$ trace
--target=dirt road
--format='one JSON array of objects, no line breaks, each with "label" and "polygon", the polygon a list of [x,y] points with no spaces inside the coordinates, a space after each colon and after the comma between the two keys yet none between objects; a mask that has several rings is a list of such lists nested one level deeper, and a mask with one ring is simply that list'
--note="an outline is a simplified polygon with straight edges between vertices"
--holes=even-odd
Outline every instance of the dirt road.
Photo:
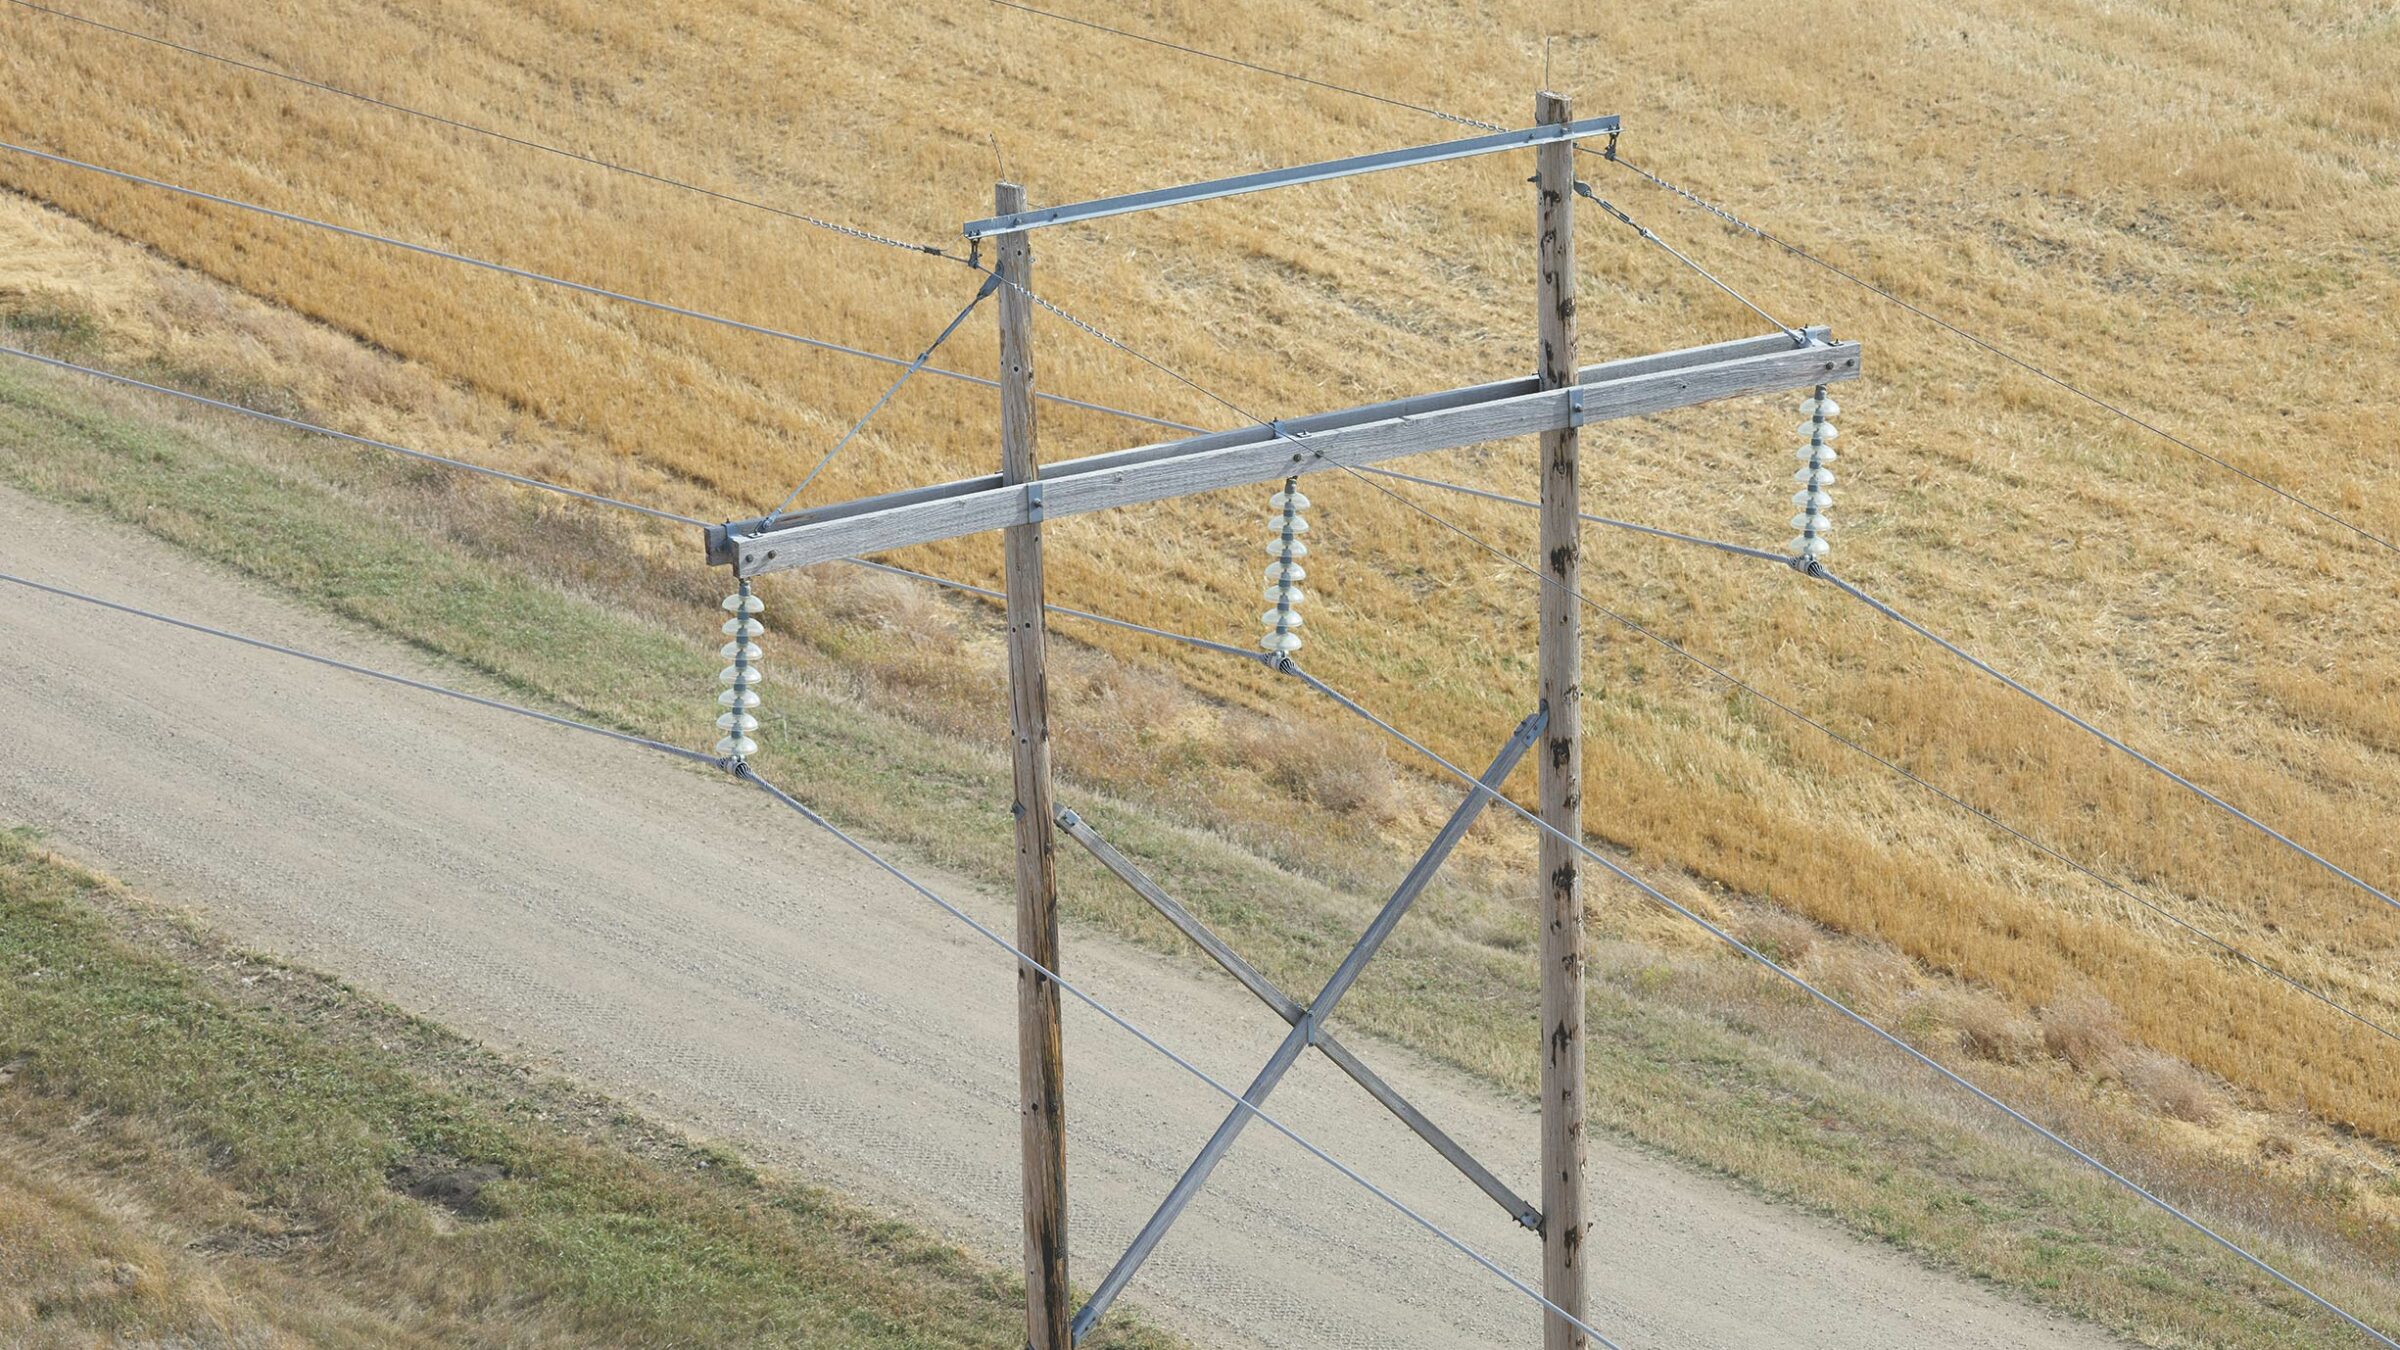
[{"label": "dirt road", "polygon": [[[0,597],[0,819],[39,825],[54,845],[198,912],[250,944],[331,971],[415,1009],[935,1228],[1006,1265],[1017,1259],[1013,981],[1009,962],[979,938],[757,794],[661,757],[8,587]],[[1595,1324],[1629,1350],[1681,1347],[2096,1347],[2114,1344],[1704,1179],[1604,1142],[1593,1146]],[[1444,1347],[1539,1343],[1532,1305],[1287,1142],[1254,1127],[1132,1287],[1135,1297],[1202,1345]],[[1080,1280],[1097,1279],[1222,1114],[1222,1101],[1113,1027],[1069,1005],[1073,1257]],[[0,568],[374,665],[475,687],[473,678],[204,567],[139,535],[0,491]],[[1312,1057],[1273,1100],[1280,1117],[1528,1278],[1539,1278],[1535,1242],[1333,1071]],[[1284,1028],[1244,993],[1088,933],[1069,932],[1068,973],[1227,1082],[1246,1082]],[[1534,1117],[1409,1054],[1351,1038],[1384,1073],[1522,1190],[1533,1190]],[[987,921],[1009,927],[1007,903],[929,869],[924,879]]]}]

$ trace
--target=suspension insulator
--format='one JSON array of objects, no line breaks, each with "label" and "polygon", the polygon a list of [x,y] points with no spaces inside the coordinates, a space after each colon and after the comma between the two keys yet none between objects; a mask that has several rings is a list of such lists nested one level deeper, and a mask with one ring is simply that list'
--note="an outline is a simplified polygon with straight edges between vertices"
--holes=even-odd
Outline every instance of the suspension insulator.
[{"label": "suspension insulator", "polygon": [[1794,429],[1810,439],[1795,453],[1806,465],[1792,476],[1799,488],[1790,499],[1798,511],[1788,524],[1800,533],[1785,546],[1796,558],[1812,560],[1829,552],[1827,537],[1832,527],[1828,515],[1834,500],[1827,490],[1838,481],[1829,465],[1839,459],[1831,444],[1840,433],[1830,420],[1840,409],[1822,385],[1800,407],[1809,418]]},{"label": "suspension insulator", "polygon": [[1268,630],[1259,641],[1263,650],[1285,655],[1299,650],[1303,642],[1297,631],[1304,623],[1296,608],[1307,597],[1299,584],[1307,575],[1299,560],[1307,555],[1307,545],[1298,538],[1309,531],[1309,524],[1301,514],[1311,503],[1299,490],[1297,477],[1287,479],[1284,489],[1270,496],[1271,515],[1267,523],[1273,534],[1266,546],[1267,555],[1276,560],[1265,568],[1266,587],[1262,596],[1273,605],[1259,617]]},{"label": "suspension insulator", "polygon": [[721,607],[732,615],[720,628],[729,639],[720,649],[721,657],[731,663],[719,672],[718,682],[726,687],[719,693],[717,703],[728,710],[716,719],[716,727],[727,734],[716,742],[715,754],[740,761],[755,753],[759,747],[749,734],[761,725],[752,711],[761,703],[755,688],[764,678],[759,663],[763,654],[755,638],[765,632],[763,623],[755,617],[764,610],[764,600],[752,593],[749,579],[743,578],[736,593],[725,598]]}]

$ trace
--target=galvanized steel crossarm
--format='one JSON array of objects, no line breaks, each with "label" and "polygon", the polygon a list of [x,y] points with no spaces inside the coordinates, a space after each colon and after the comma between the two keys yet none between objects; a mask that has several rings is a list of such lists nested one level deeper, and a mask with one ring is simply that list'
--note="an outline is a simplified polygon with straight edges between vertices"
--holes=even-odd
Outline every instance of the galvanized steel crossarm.
[{"label": "galvanized steel crossarm", "polygon": [[969,240],[1304,184],[1617,132],[1621,121],[1613,115],[1327,161],[996,216],[966,223],[962,233]]},{"label": "galvanized steel crossarm", "polygon": [[[1042,515],[1048,520],[1567,427],[1578,399],[1587,422],[1652,414],[1727,397],[1783,391],[1858,378],[1861,358],[1859,345],[1818,340],[1797,349],[1779,333],[1767,351],[1687,365],[1676,358],[1720,355],[1726,344],[1587,368],[1584,382],[1571,388],[1519,391],[1512,381],[1191,438],[1047,467],[1041,475]],[[987,477],[819,508],[759,530],[759,522],[737,522],[708,531],[709,560],[748,577],[819,562],[1026,524],[1030,518],[1029,485],[1002,485]]]}]

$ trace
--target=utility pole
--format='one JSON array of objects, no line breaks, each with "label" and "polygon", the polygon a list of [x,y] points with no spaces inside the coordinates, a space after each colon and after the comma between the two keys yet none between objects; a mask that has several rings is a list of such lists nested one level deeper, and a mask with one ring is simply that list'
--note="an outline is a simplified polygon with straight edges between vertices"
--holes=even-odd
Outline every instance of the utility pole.
[{"label": "utility pole", "polygon": [[[995,217],[965,223],[965,238],[997,244],[1002,471],[707,529],[706,557],[741,578],[997,530],[1003,533],[1016,813],[1018,945],[1031,961],[1057,972],[1060,952],[1053,827],[1061,827],[1294,1029],[1083,1308],[1069,1316],[1060,987],[1019,966],[1021,1126],[1028,1350],[1067,1350],[1107,1312],[1294,1061],[1313,1046],[1544,1244],[1543,1295],[1566,1315],[1545,1314],[1544,1350],[1587,1350],[1584,1284],[1584,925],[1575,853],[1546,833],[1537,853],[1546,915],[1542,945],[1541,1204],[1538,1211],[1339,1043],[1323,1024],[1522,754],[1535,754],[1540,818],[1570,839],[1582,836],[1578,451],[1583,426],[1727,399],[1828,386],[1860,377],[1861,350],[1819,326],[1579,365],[1573,227],[1575,141],[1619,131],[1615,116],[1572,120],[1568,99],[1540,93],[1535,126],[1027,211],[1021,187],[998,184]],[[1044,522],[1247,485],[1279,484],[1292,494],[1303,475],[1536,435],[1541,453],[1540,708],[1530,715],[1310,1006],[1288,996],[1051,794],[1041,534]],[[1537,153],[1539,362],[1531,374],[1128,447],[1038,467],[1032,361],[1029,234],[1097,219],[1413,166],[1530,149]],[[1330,694],[1290,657],[1288,614],[1275,616],[1267,665]],[[1278,559],[1299,557],[1294,499],[1285,496]],[[1279,612],[1299,597],[1276,593],[1300,577],[1279,567],[1267,574]]]},{"label": "utility pole", "polygon": [[[1559,836],[1544,832],[1537,847],[1545,914],[1540,952],[1542,1060],[1540,1078],[1544,1296],[1568,1315],[1584,1319],[1585,1005],[1584,920],[1576,854]],[[1582,825],[1581,658],[1578,455],[1582,418],[1579,404],[1564,425],[1541,433],[1539,548],[1546,581],[1539,597],[1538,661],[1541,708],[1547,715],[1544,751],[1537,759],[1538,814],[1546,824],[1579,840]],[[1560,140],[1537,148],[1538,384],[1544,389],[1574,386],[1579,378],[1574,232],[1574,143]],[[1585,1350],[1589,1339],[1566,1319],[1545,1311],[1544,1350]],[[1536,97],[1536,124],[1564,124],[1571,120],[1570,100],[1545,90]]]},{"label": "utility pole", "polygon": [[[1031,338],[1029,235],[1018,230],[997,236],[1003,485],[1023,487],[1034,507],[1025,522],[1003,530],[1013,753],[1018,947],[1053,973],[1059,970],[1060,949],[1047,697],[1043,559]],[[1055,982],[1020,963],[1018,990],[1024,1256],[1028,1350],[1071,1350],[1065,1161],[1064,1076],[1060,991]],[[995,208],[1003,216],[1024,210],[1024,189],[1002,182],[995,189]]]}]

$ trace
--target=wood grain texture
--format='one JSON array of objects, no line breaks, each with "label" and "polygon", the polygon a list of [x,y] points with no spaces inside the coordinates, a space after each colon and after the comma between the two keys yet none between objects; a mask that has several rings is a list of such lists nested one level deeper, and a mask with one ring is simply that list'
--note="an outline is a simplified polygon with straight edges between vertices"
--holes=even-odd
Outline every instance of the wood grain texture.
[{"label": "wood grain texture", "polygon": [[[1047,694],[1042,532],[1038,521],[1011,521],[1003,536],[1015,800],[1017,944],[1022,953],[1054,973],[1061,969]],[[1074,1298],[1068,1280],[1064,1075],[1060,989],[1046,976],[1021,963],[1017,971],[1026,1315],[1030,1350],[1073,1350],[1069,1330]],[[999,238],[996,268],[1004,284],[997,296],[1000,337],[1002,480],[1009,484],[1031,483],[1038,475],[1029,244],[1021,232]],[[995,191],[995,207],[1002,213],[1023,209],[1023,188],[1003,183]]]},{"label": "wood grain texture", "polygon": [[[1541,941],[1540,1072],[1543,1292],[1555,1307],[1580,1320],[1585,1315],[1585,1167],[1584,921],[1577,856],[1565,839],[1544,831],[1537,845],[1540,893],[1545,897]],[[1582,639],[1580,591],[1580,427],[1562,424],[1541,432],[1539,546],[1538,655],[1541,707],[1548,715],[1542,752],[1537,758],[1537,809],[1542,821],[1570,838],[1580,838],[1582,818]],[[1545,390],[1573,383],[1579,370],[1572,147],[1551,145],[1537,150],[1538,377]],[[1584,1350],[1590,1342],[1580,1329],[1556,1313],[1544,1312],[1544,1350]],[[1536,97],[1537,121],[1564,122],[1572,118],[1568,99],[1546,92]]]},{"label": "wood grain texture", "polygon": [[[1171,444],[1180,452],[1117,467],[1068,472],[1064,464],[1041,476],[1045,518],[1055,518],[1275,479],[1564,428],[1569,420],[1568,392],[1558,387],[1312,431],[1293,421],[1282,438],[1264,428],[1251,428],[1230,445],[1216,440],[1233,432]],[[921,499],[796,524],[738,541],[736,572],[747,576],[1022,524],[1028,517],[1025,485],[1003,484],[930,500]],[[1730,397],[1780,392],[1857,379],[1862,355],[1856,342],[1794,348],[1785,338],[1776,351],[1706,364],[1634,374],[1582,385],[1587,423],[1645,415]]]}]

